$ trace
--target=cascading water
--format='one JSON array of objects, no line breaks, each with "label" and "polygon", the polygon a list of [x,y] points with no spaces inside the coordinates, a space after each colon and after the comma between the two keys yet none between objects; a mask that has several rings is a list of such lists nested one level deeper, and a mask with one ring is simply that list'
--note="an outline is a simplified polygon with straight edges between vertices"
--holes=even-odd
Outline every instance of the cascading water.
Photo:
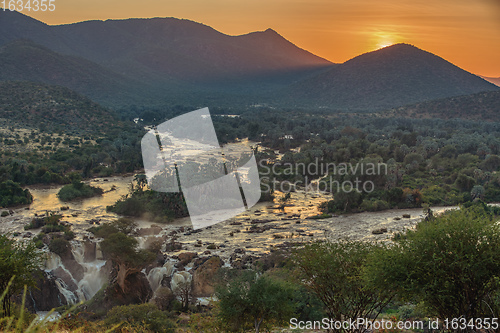
[{"label": "cascading water", "polygon": [[167,262],[161,267],[152,268],[147,277],[150,284],[151,288],[153,291],[155,293],[161,285],[162,280],[165,276],[168,277],[172,276],[174,269],[174,264],[171,262]]},{"label": "cascading water", "polygon": [[171,282],[171,289],[174,293],[181,287],[192,282],[192,276],[189,272],[185,271],[180,271],[182,272],[177,272],[173,274]]},{"label": "cascading water", "polygon": [[101,268],[105,265],[106,261],[102,260],[94,260],[91,262],[85,262],[85,250],[81,242],[76,241],[72,241],[72,252],[75,259],[79,264],[83,266],[85,271],[82,279],[77,283],[78,289],[76,292],[80,300],[83,301],[91,299],[102,287],[106,281],[107,277],[102,275]]},{"label": "cascading water", "polygon": [[[64,296],[68,304],[74,304],[80,301],[85,301],[91,299],[102,287],[108,278],[101,271],[107,261],[101,260],[94,260],[91,262],[85,262],[85,253],[84,248],[80,242],[76,241],[71,241],[71,251],[77,263],[81,265],[84,269],[84,273],[83,278],[79,281],[76,280],[70,270],[66,268],[60,256],[51,252],[46,252],[46,257],[44,270],[47,272],[53,272],[58,269],[62,270],[64,276],[58,276],[54,274],[57,278],[55,282],[57,287],[62,295]],[[76,290],[68,286],[68,284],[76,285]],[[63,278],[67,280],[65,282]]]}]

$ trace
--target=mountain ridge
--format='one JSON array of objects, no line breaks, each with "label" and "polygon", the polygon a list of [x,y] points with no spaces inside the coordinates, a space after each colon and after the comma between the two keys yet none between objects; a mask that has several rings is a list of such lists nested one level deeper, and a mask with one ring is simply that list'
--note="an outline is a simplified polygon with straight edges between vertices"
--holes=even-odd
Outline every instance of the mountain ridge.
[{"label": "mountain ridge", "polygon": [[[106,106],[127,107],[131,105],[154,106],[183,104],[187,105],[247,107],[257,104],[285,108],[301,108],[336,111],[376,111],[436,99],[500,89],[496,86],[454,65],[438,56],[408,44],[399,44],[357,56],[341,64],[334,64],[293,44],[271,28],[236,36],[226,35],[209,26],[185,19],[165,18],[111,20],[97,20],[50,26],[17,12],[0,12],[0,30],[7,31],[0,36],[0,50],[16,40],[29,38],[33,44],[29,47],[48,59],[59,59],[61,69],[52,63],[53,70],[43,70],[43,62],[29,73],[22,72],[22,68],[30,68],[30,60],[23,57],[4,58],[0,65],[14,73],[2,80],[31,80],[65,86],[78,91]],[[60,76],[54,78],[52,72],[62,72]],[[70,78],[73,70],[77,78]]]},{"label": "mountain ridge", "polygon": [[292,85],[289,91],[285,92],[288,98],[299,104],[301,99],[314,99],[317,105],[328,105],[332,108],[345,109],[350,109],[354,111],[367,110],[382,110],[423,101],[455,96],[466,95],[483,91],[498,90],[496,86],[475,75],[464,70],[438,56],[409,44],[401,43],[357,56],[313,78]]}]

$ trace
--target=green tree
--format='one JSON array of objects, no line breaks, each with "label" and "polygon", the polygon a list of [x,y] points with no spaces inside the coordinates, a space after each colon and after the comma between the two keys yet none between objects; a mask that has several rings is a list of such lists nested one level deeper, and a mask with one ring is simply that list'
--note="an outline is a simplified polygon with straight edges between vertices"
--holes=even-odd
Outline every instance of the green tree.
[{"label": "green tree", "polygon": [[147,250],[137,248],[138,243],[136,239],[121,232],[117,232],[110,235],[101,242],[101,249],[104,255],[113,261],[113,262],[118,268],[116,279],[116,281],[124,293],[127,291],[125,283],[126,278],[130,275],[141,271],[146,266],[154,261],[155,257],[153,253]]},{"label": "green tree", "polygon": [[[424,303],[432,314],[444,318],[463,318],[491,317],[491,304],[486,305],[486,301],[499,287],[498,277],[500,273],[500,252],[497,247],[500,242],[500,227],[495,223],[495,219],[489,208],[474,205],[471,207],[447,212],[437,217],[430,216],[427,220],[420,223],[414,231],[409,231],[397,238],[395,245],[379,249],[373,253],[368,262],[367,277],[371,285],[394,289],[405,299]],[[488,308],[487,314],[483,308]]]},{"label": "green tree", "polygon": [[256,333],[258,333],[265,322],[269,322],[274,321],[278,323],[282,323],[290,318],[294,311],[295,305],[292,300],[293,298],[293,289],[285,283],[264,275],[258,276],[253,272],[248,272],[226,284],[222,284],[217,287],[216,291],[216,295],[219,300],[219,315],[220,319],[229,324],[234,331],[248,324],[253,325]]},{"label": "green tree", "polygon": [[34,283],[34,273],[38,270],[38,266],[41,260],[41,256],[32,242],[27,243],[17,242],[4,235],[0,235],[0,290],[3,292],[7,287],[10,280],[14,277],[12,284],[8,289],[6,297],[4,297],[2,302],[3,316],[11,316],[11,296],[24,288],[24,285],[32,286]]},{"label": "green tree", "polygon": [[[345,240],[337,242],[318,242],[307,245],[303,248],[295,251],[293,259],[297,266],[299,277],[306,287],[316,295],[322,302],[329,317],[340,321],[346,318],[373,318],[377,316],[381,309],[389,303],[394,296],[394,292],[385,288],[367,288],[364,277],[364,271],[367,264],[369,255],[378,247],[375,245],[358,241]],[[347,330],[339,331],[356,332],[361,332],[362,329]]]}]

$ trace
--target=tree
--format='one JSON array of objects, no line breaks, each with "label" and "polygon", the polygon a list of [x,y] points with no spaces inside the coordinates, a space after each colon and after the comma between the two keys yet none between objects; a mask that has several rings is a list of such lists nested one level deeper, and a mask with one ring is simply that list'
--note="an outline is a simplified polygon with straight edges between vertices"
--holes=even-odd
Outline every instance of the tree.
[{"label": "tree", "polygon": [[34,283],[34,274],[38,269],[41,257],[36,248],[32,242],[27,243],[17,242],[4,235],[0,235],[0,291],[5,291],[11,279],[14,278],[8,289],[6,297],[4,297],[2,307],[4,316],[11,316],[11,296],[24,288],[24,285],[32,286]]},{"label": "tree", "polygon": [[101,244],[101,249],[104,255],[111,259],[118,267],[118,272],[116,277],[116,281],[124,293],[126,292],[126,288],[125,281],[128,276],[134,273],[140,272],[144,267],[153,262],[155,258],[154,254],[147,250],[137,249],[138,241],[134,238],[119,232],[109,235]]},{"label": "tree", "polygon": [[396,244],[379,249],[372,254],[368,263],[367,275],[371,286],[381,286],[397,290],[400,296],[406,299],[424,303],[432,314],[444,318],[462,318],[497,317],[490,312],[493,304],[485,304],[491,295],[499,290],[500,254],[498,247],[500,240],[500,228],[489,208],[476,204],[471,207],[447,212],[437,217],[430,216],[427,220],[418,224],[416,230],[407,232],[397,238]]},{"label": "tree", "polygon": [[293,313],[295,306],[293,302],[293,289],[283,282],[274,279],[263,275],[259,276],[250,271],[234,279],[228,283],[219,285],[216,289],[216,295],[219,300],[219,317],[226,323],[230,324],[232,329],[236,330],[245,325],[253,325],[256,333],[259,332],[264,322],[275,321],[280,323],[288,320]]},{"label": "tree", "polygon": [[[369,255],[378,247],[375,245],[358,241],[345,240],[337,242],[318,242],[307,245],[303,248],[295,251],[293,259],[297,266],[299,277],[306,287],[318,297],[325,307],[328,317],[340,321],[346,318],[375,318],[383,307],[387,305],[394,296],[394,292],[386,288],[367,288],[364,277],[364,271],[367,264]],[[347,332],[363,332],[363,328],[351,330],[347,329]]]}]

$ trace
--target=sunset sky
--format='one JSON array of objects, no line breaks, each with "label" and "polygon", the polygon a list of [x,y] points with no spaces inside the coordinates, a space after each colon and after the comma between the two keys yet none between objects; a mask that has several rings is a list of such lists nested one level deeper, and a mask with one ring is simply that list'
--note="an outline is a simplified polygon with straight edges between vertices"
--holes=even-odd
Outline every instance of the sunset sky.
[{"label": "sunset sky", "polygon": [[210,26],[226,34],[235,35],[272,28],[296,45],[333,62],[343,62],[357,55],[398,42],[406,42],[436,54],[464,69],[476,74],[493,77],[500,77],[500,0],[350,0],[346,1],[334,0],[146,0],[139,1],[122,0],[55,0],[56,11],[43,13],[22,12],[49,24],[62,24],[94,19],[119,19],[135,17],[172,17],[190,19]]}]

